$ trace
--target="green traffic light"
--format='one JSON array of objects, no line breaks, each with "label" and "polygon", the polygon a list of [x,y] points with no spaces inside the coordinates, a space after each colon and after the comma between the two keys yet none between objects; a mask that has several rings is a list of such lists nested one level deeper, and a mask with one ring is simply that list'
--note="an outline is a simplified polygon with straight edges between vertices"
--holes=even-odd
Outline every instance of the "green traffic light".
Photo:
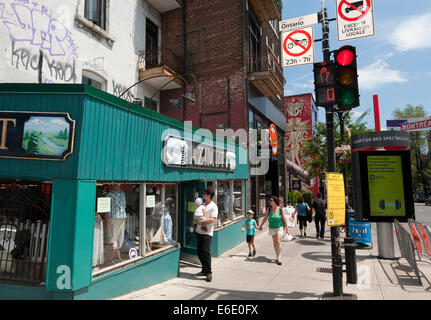
[{"label": "green traffic light", "polygon": [[355,89],[351,88],[343,88],[340,93],[339,96],[339,102],[343,105],[345,106],[352,105],[356,100],[357,93]]}]

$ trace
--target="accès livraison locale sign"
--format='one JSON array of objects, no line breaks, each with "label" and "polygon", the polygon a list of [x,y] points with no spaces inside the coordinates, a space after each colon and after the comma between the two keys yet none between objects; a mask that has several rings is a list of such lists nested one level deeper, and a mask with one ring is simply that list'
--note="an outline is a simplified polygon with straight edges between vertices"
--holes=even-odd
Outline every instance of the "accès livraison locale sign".
[{"label": "acc\u00e8s livraison locale sign", "polygon": [[21,112],[15,111],[0,111],[0,158],[21,158],[43,160],[51,160],[64,161],[73,151],[75,125],[75,121],[71,119],[68,113]]}]

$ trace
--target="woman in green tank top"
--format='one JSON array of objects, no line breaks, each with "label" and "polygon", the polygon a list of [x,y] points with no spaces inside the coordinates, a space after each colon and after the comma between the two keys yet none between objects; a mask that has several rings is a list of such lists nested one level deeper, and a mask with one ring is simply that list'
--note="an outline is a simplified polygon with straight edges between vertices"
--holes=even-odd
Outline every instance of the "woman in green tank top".
[{"label": "woman in green tank top", "polygon": [[259,229],[261,232],[263,226],[268,219],[269,223],[269,234],[272,236],[274,248],[276,255],[276,263],[281,265],[281,239],[283,235],[283,229],[285,228],[287,234],[288,232],[287,220],[283,211],[279,206],[279,198],[276,196],[271,196],[269,201],[270,206],[268,211],[267,211],[262,223],[260,225]]}]

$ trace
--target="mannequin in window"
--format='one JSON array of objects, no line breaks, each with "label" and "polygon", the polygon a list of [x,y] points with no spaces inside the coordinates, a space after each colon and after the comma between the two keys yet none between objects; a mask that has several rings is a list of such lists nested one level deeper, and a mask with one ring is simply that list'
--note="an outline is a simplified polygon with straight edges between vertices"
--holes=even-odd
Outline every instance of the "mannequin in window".
[{"label": "mannequin in window", "polygon": [[110,186],[110,189],[106,196],[111,198],[111,211],[106,214],[106,241],[105,264],[112,264],[116,262],[122,261],[120,254],[120,249],[123,245],[124,237],[125,225],[127,217],[126,210],[126,195],[119,185]]}]

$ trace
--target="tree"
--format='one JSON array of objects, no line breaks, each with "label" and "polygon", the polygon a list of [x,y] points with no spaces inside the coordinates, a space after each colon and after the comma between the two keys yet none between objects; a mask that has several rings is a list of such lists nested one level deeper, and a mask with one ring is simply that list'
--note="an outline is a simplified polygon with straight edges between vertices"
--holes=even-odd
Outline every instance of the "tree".
[{"label": "tree", "polygon": [[30,140],[29,140],[27,153],[30,154],[38,154],[39,152],[39,144],[38,146],[39,141],[39,137],[37,133],[35,132],[33,132],[30,137]]},{"label": "tree", "polygon": [[[325,123],[319,122],[315,125],[313,136],[304,142],[302,150],[305,161],[304,166],[303,164],[304,169],[308,171],[310,178],[318,177],[322,182],[325,178],[326,171],[328,167],[327,156],[326,127]],[[372,130],[367,128],[367,124],[363,122],[366,115],[370,113],[371,109],[367,109],[356,121],[352,120],[350,112],[346,112],[343,116],[344,120],[344,127],[349,129],[352,135],[367,132]],[[341,146],[342,142],[340,131],[340,117],[334,117],[334,136],[335,146]],[[337,165],[337,171],[342,172],[343,168],[347,170],[346,175],[351,175],[350,169],[350,165],[343,166],[341,165]],[[344,144],[349,144],[350,138],[346,129],[344,132]]]},{"label": "tree", "polygon": [[[430,183],[424,170],[431,168],[431,156],[430,152],[431,146],[431,135],[430,131],[416,131],[409,133],[410,141],[410,149],[412,168],[412,180],[413,186],[417,186],[421,185],[426,186]],[[392,114],[395,119],[421,118],[426,116],[426,112],[423,105],[414,106],[409,104],[402,108],[396,108]]]}]

